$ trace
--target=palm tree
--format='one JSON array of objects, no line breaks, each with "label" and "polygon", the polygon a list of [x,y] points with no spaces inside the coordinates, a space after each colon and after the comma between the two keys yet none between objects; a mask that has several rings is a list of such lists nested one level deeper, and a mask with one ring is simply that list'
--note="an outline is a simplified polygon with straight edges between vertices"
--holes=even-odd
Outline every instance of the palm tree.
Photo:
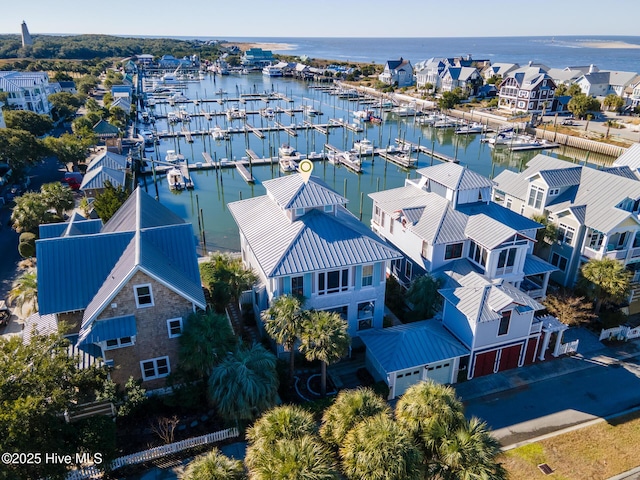
[{"label": "palm tree", "polygon": [[347,353],[350,343],[350,338],[347,332],[347,324],[338,313],[334,312],[312,310],[308,312],[303,324],[303,330],[300,337],[300,350],[308,361],[321,360],[321,396],[326,396],[326,371],[327,365],[337,362]]},{"label": "palm tree", "polygon": [[21,314],[25,316],[29,316],[33,313],[38,311],[37,275],[35,271],[29,271],[24,273],[13,282],[12,288],[8,296],[8,300],[10,303],[14,302],[19,309]]},{"label": "palm tree", "polygon": [[220,415],[237,422],[243,420],[253,420],[260,412],[272,407],[275,403],[278,385],[278,378],[276,370],[276,357],[259,344],[255,344],[247,349],[242,347],[230,354],[218,365],[213,368],[209,381],[209,396],[212,403],[216,405]]},{"label": "palm tree", "polygon": [[329,449],[311,436],[306,435],[299,438],[288,439],[284,438],[277,441],[268,448],[261,448],[255,445],[251,445],[247,448],[246,461],[249,472],[249,480],[336,480],[340,478],[336,470],[334,459]]},{"label": "palm tree", "polygon": [[312,414],[298,406],[286,405],[273,408],[265,413],[247,430],[246,437],[251,445],[262,444],[261,448],[268,448],[281,439],[294,439],[309,435],[313,436],[317,434],[317,426]]},{"label": "palm tree", "polygon": [[470,421],[466,421],[456,429],[450,429],[448,434],[444,436],[437,450],[436,458],[432,468],[433,473],[443,480],[473,479],[504,480],[508,477],[505,469],[495,460],[501,452],[501,447],[498,441],[490,434],[485,423],[474,417]]},{"label": "palm tree", "polygon": [[414,439],[421,444],[428,459],[434,456],[445,428],[455,428],[465,422],[464,416],[463,405],[455,395],[455,391],[450,387],[430,381],[417,383],[410,387],[398,401],[395,411],[395,416],[398,423],[403,429],[412,434]]},{"label": "palm tree", "polygon": [[585,280],[589,282],[588,288],[588,292],[595,302],[595,313],[598,314],[604,300],[617,301],[622,299],[628,294],[630,287],[631,274],[622,263],[616,260],[608,258],[603,258],[599,260],[593,259],[583,265],[581,272]]},{"label": "palm tree", "polygon": [[364,419],[347,434],[340,450],[343,472],[349,480],[367,480],[371,479],[384,480],[416,480],[424,478],[424,473],[422,465],[423,456],[411,437],[412,436],[385,413]]},{"label": "palm tree", "polygon": [[333,404],[326,409],[323,415],[322,424],[320,431],[321,438],[329,445],[334,448],[338,448],[342,443],[348,432],[365,419],[380,414],[391,415],[391,411],[385,400],[379,395],[369,388],[359,388],[354,390],[344,390],[340,392]]},{"label": "palm tree", "polygon": [[56,212],[56,215],[62,219],[65,211],[73,208],[75,203],[73,193],[69,187],[64,186],[58,182],[54,182],[41,185],[41,194],[45,203],[49,208],[53,208]]},{"label": "palm tree", "polygon": [[181,480],[241,480],[245,478],[243,465],[241,461],[231,459],[222,454],[216,447],[210,452],[198,457],[189,464],[181,476]]},{"label": "palm tree", "polygon": [[299,298],[289,295],[283,295],[276,298],[269,309],[263,311],[262,318],[266,333],[278,343],[283,345],[289,352],[289,381],[292,385],[295,371],[295,344],[301,335],[304,317],[302,310],[302,302]]},{"label": "palm tree", "polygon": [[220,362],[233,347],[235,343],[235,338],[227,317],[213,312],[207,313],[193,313],[187,319],[184,329],[180,338],[180,364],[185,370],[194,374],[199,378],[205,378],[209,376],[216,363]]}]

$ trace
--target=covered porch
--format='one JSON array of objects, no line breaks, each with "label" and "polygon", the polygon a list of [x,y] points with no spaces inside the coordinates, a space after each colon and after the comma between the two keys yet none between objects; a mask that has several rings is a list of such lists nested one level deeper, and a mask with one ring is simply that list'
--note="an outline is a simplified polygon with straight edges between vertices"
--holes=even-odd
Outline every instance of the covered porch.
[{"label": "covered porch", "polygon": [[569,327],[561,322],[556,318],[550,315],[543,315],[545,316],[535,317],[532,328],[539,327],[542,333],[542,340],[538,355],[539,361],[544,361],[546,357],[546,353],[550,346],[552,336],[555,334],[555,340],[553,346],[552,356],[555,357],[562,355],[576,352],[578,347],[579,341],[577,339],[571,342],[563,343],[563,334]]},{"label": "covered porch", "polygon": [[525,260],[523,269],[524,277],[518,286],[519,289],[534,299],[545,299],[550,276],[550,274],[559,269],[548,262],[528,253]]}]

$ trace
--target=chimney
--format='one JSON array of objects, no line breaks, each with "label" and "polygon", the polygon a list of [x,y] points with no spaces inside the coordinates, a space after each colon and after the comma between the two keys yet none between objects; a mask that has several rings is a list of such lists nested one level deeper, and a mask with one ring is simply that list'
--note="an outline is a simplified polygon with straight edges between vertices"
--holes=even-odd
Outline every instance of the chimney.
[{"label": "chimney", "polygon": [[590,64],[588,73],[593,73],[597,71],[597,67],[593,64]]}]

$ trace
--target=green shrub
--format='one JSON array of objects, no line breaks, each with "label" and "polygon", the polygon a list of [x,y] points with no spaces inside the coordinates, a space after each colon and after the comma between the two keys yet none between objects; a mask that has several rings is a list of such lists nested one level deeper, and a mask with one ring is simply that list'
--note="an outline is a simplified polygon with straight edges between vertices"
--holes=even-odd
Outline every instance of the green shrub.
[{"label": "green shrub", "polygon": [[30,258],[35,256],[35,244],[33,243],[23,242],[18,245],[18,251],[21,257],[24,258]]},{"label": "green shrub", "polygon": [[20,234],[19,239],[19,243],[31,242],[35,242],[36,238],[37,238],[35,234],[30,232],[24,232]]}]

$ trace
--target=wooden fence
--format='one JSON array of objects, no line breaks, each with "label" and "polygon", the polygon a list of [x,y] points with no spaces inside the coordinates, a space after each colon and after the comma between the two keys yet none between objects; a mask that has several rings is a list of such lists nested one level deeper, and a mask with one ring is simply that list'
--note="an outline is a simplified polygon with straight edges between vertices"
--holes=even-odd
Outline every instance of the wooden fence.
[{"label": "wooden fence", "polygon": [[[195,447],[222,441],[231,438],[236,438],[239,434],[237,428],[228,429],[204,435],[157,447],[151,449],[117,458],[111,464],[111,469],[114,470],[126,466],[138,464],[150,461],[172,454]],[[97,468],[92,466],[72,470],[66,477],[66,480],[89,480],[102,478],[102,472]]]}]

